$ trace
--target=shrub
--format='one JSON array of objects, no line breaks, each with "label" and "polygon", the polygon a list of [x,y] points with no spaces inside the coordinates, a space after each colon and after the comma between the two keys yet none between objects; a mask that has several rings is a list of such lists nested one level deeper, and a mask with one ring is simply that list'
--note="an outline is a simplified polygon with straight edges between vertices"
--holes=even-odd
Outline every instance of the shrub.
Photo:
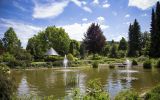
[{"label": "shrub", "polygon": [[157,86],[147,93],[146,94],[144,97],[144,100],[160,100],[160,85],[158,86]]},{"label": "shrub", "polygon": [[0,100],[11,100],[13,95],[13,92],[14,94],[16,87],[15,89],[15,85],[11,77],[10,78],[7,74],[0,71]]},{"label": "shrub", "polygon": [[6,62],[12,61],[15,60],[15,57],[7,52],[8,53],[5,53],[1,56],[3,56],[3,61]]},{"label": "shrub", "polygon": [[98,68],[98,61],[94,61],[92,65],[93,68]]},{"label": "shrub", "polygon": [[150,60],[146,60],[143,64],[143,68],[148,69],[150,69],[152,66],[152,64]]},{"label": "shrub", "polygon": [[74,61],[74,58],[72,54],[70,52],[67,56],[67,59],[70,61]]},{"label": "shrub", "polygon": [[156,64],[156,67],[159,68],[160,68],[160,59],[159,59]]},{"label": "shrub", "polygon": [[129,90],[127,90],[120,92],[115,98],[115,100],[139,100],[139,97],[137,93],[133,91]]},{"label": "shrub", "polygon": [[98,54],[94,54],[92,58],[92,60],[100,60],[101,58]]},{"label": "shrub", "polygon": [[6,73],[10,70],[8,66],[4,64],[0,64],[0,72],[5,73]]},{"label": "shrub", "polygon": [[133,67],[134,65],[138,65],[137,61],[133,59],[132,62]]},{"label": "shrub", "polygon": [[148,57],[141,55],[143,56],[138,57],[137,61],[139,62],[143,62],[147,59],[150,59]]},{"label": "shrub", "polygon": [[3,62],[3,58],[4,57],[0,56],[0,63]]},{"label": "shrub", "polygon": [[118,57],[120,58],[124,58],[126,54],[126,52],[122,50],[118,51]]},{"label": "shrub", "polygon": [[109,64],[109,68],[113,69],[114,67],[115,69],[115,65],[113,64]]},{"label": "shrub", "polygon": [[63,60],[63,57],[57,56],[46,56],[45,59],[46,62],[52,62],[56,61]]}]

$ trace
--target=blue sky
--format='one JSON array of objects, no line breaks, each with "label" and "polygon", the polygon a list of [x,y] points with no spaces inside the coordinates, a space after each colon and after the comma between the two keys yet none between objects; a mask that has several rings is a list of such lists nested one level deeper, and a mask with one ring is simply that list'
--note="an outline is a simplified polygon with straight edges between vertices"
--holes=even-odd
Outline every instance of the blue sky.
[{"label": "blue sky", "polygon": [[113,40],[118,41],[122,38],[120,37],[125,37],[127,40],[128,32],[128,28],[129,24],[133,22],[135,18],[140,22],[142,32],[147,31],[149,31],[150,27],[151,8],[155,6],[155,3],[159,0],[0,0],[0,37],[3,37],[4,32],[9,28],[7,27],[13,27],[18,36],[21,40],[23,48],[24,47],[25,47],[29,38],[30,38],[38,32],[45,29],[48,26],[56,25],[58,27],[63,27],[72,39],[81,40],[89,25],[93,22],[99,23],[100,24],[105,36],[106,36],[107,40],[110,40],[115,39]]}]

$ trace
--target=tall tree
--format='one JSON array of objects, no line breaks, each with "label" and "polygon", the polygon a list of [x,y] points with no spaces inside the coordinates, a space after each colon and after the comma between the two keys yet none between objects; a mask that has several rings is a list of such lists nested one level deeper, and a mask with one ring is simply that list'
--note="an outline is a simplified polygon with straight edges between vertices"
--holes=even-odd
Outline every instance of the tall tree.
[{"label": "tall tree", "polygon": [[79,42],[75,40],[71,40],[70,45],[69,51],[72,55],[76,56],[77,54],[78,51],[79,53],[80,46]]},{"label": "tall tree", "polygon": [[141,49],[142,47],[141,42],[142,44],[141,35],[140,26],[136,19],[135,20],[134,22],[132,26],[131,24],[129,27],[129,43],[128,56],[132,56],[132,57],[136,56],[141,55]]},{"label": "tall tree", "polygon": [[127,43],[124,37],[122,37],[122,39],[120,41],[119,45],[118,50],[123,50],[123,51],[127,50]]},{"label": "tall tree", "polygon": [[2,40],[0,38],[0,56],[4,51],[4,49]]},{"label": "tall tree", "polygon": [[4,34],[4,38],[2,39],[4,47],[5,50],[10,53],[13,54],[17,52],[17,50],[21,48],[21,43],[16,34],[14,31],[14,30],[11,26]]},{"label": "tall tree", "polygon": [[152,14],[151,25],[151,31],[150,29],[151,35],[151,39],[150,52],[150,56],[153,57],[160,57],[160,4],[158,1],[157,3],[155,12],[153,8],[152,10]]},{"label": "tall tree", "polygon": [[93,23],[92,23],[90,27],[88,29],[85,35],[83,36],[85,37],[84,42],[86,47],[86,51],[87,49],[89,53],[100,53],[105,45],[106,38],[105,37],[103,34],[102,29],[101,31],[100,25]]}]

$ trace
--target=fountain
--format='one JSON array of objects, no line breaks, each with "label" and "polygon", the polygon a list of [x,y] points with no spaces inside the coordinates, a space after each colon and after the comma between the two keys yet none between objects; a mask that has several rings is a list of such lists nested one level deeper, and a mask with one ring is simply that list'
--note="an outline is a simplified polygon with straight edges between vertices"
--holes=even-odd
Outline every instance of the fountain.
[{"label": "fountain", "polygon": [[130,82],[132,80],[136,80],[138,78],[132,77],[131,78],[131,74],[136,73],[139,71],[133,70],[131,68],[132,64],[130,60],[126,59],[125,63],[126,67],[126,69],[124,70],[120,70],[117,72],[123,73],[127,75],[127,77],[121,78]]},{"label": "fountain", "polygon": [[68,65],[68,60],[66,56],[66,54],[63,61],[63,65],[65,69]]}]

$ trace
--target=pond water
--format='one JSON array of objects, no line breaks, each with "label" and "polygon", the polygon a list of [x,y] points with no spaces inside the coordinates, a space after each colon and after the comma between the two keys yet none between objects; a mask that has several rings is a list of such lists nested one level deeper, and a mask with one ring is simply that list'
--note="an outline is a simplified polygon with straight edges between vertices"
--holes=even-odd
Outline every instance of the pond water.
[{"label": "pond water", "polygon": [[112,98],[120,91],[124,89],[133,89],[138,92],[141,93],[151,88],[160,83],[160,70],[158,69],[144,69],[141,67],[132,67],[131,70],[126,72],[125,68],[123,68],[109,69],[108,66],[103,65],[97,69],[89,68],[69,68],[65,69],[63,68],[49,69],[45,69],[25,70],[26,71],[18,70],[14,70],[10,73],[15,77],[16,84],[18,88],[17,89],[17,94],[20,96],[33,94],[31,95],[46,96],[53,95],[57,98],[59,98],[63,97],[69,93],[70,93],[73,88],[80,88],[81,91],[84,92],[88,81],[94,79],[99,78],[104,88],[104,90],[109,92]]}]

